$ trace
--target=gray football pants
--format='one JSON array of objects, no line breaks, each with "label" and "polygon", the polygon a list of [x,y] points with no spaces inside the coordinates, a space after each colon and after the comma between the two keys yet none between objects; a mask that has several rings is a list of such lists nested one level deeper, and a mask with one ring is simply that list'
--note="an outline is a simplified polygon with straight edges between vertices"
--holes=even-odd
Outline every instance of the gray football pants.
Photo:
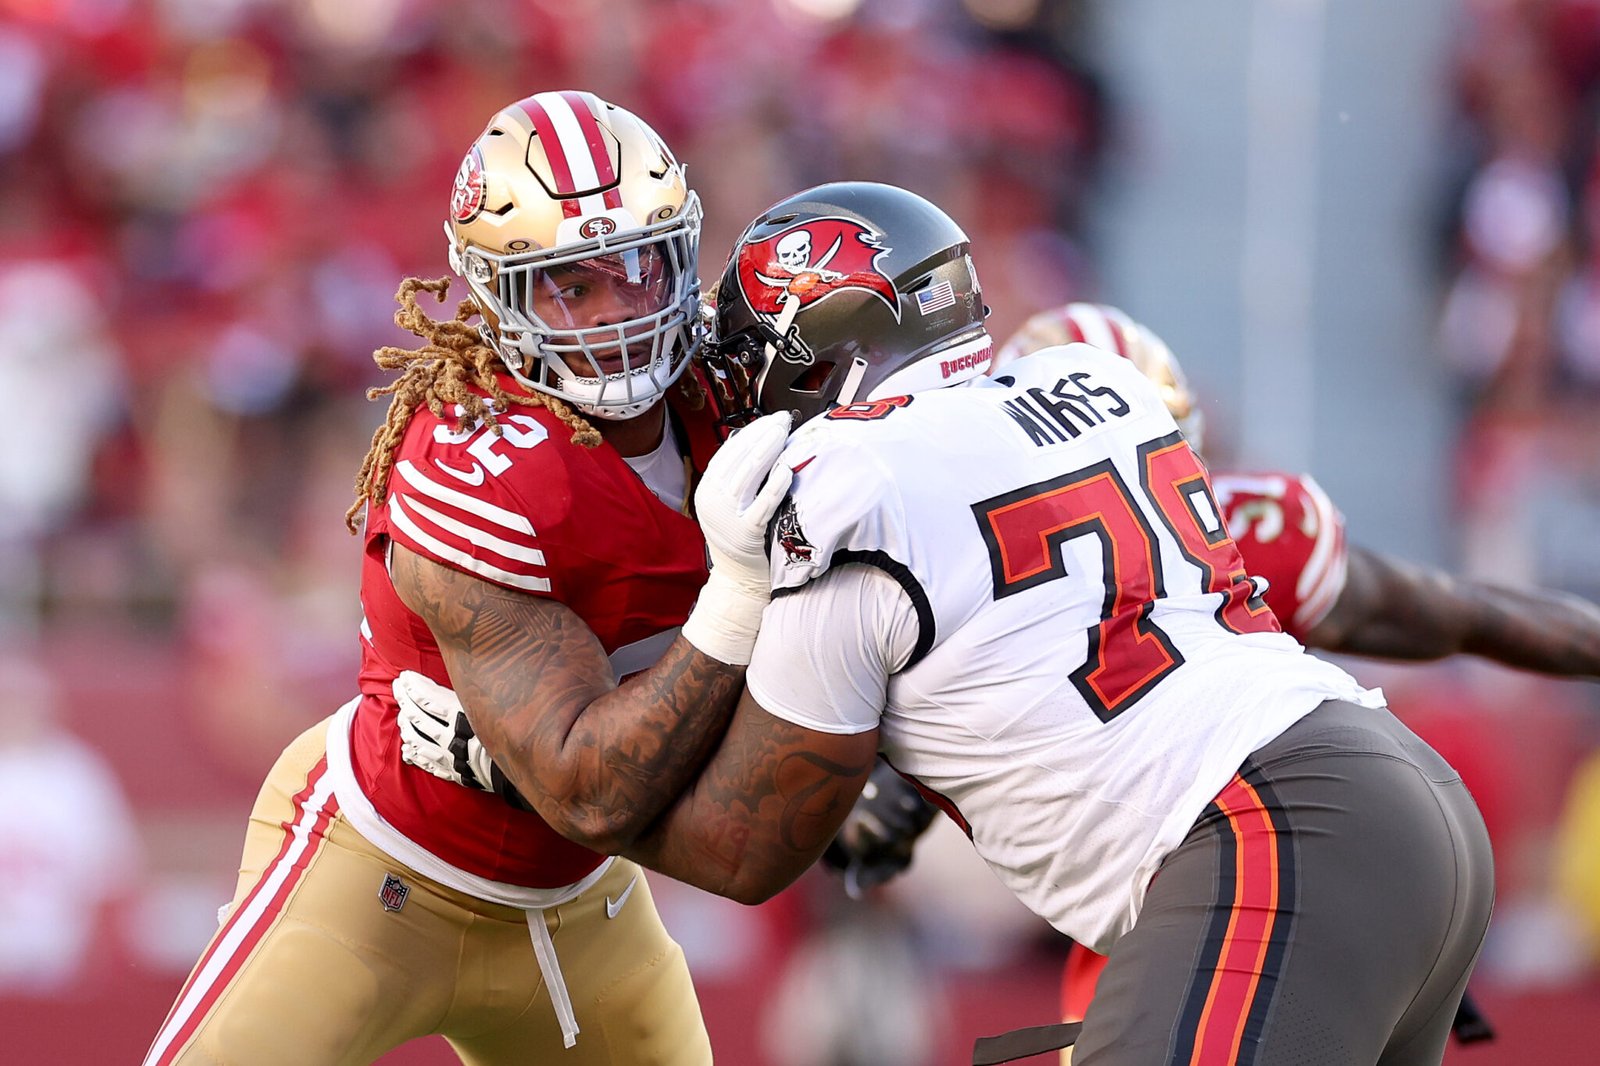
[{"label": "gray football pants", "polygon": [[1493,861],[1482,816],[1453,768],[1387,711],[1328,701],[1252,756],[1159,869],[1134,928],[1115,945],[1089,1010],[1073,1061],[1080,1066],[1435,1066],[1444,1055],[1452,1019],[1483,940],[1493,903]]}]

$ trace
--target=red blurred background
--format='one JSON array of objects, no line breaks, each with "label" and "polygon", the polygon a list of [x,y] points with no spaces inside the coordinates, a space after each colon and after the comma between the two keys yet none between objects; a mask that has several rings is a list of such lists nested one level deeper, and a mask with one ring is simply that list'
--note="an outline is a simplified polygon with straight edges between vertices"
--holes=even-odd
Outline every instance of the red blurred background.
[{"label": "red blurred background", "polygon": [[[900,182],[942,203],[975,237],[999,338],[1035,309],[1072,297],[1111,298],[1138,313],[1138,293],[1105,292],[1088,224],[1127,115],[1115,107],[1116,72],[1096,65],[1095,3],[1027,0],[511,0],[452,5],[426,0],[0,0],[0,496],[0,796],[11,801],[0,829],[0,1059],[70,1064],[136,1060],[230,895],[245,815],[281,745],[348,698],[357,654],[356,545],[340,521],[380,406],[365,400],[375,346],[407,340],[390,321],[399,278],[446,274],[440,225],[459,155],[498,106],[543,88],[589,88],[646,116],[685,161],[707,207],[702,275],[714,273],[743,222],[782,194],[841,176]],[[1459,165],[1438,191],[1439,232],[1414,235],[1438,255],[1438,350],[1459,389],[1457,465],[1496,475],[1462,479],[1450,554],[1504,571],[1524,525],[1552,521],[1506,495],[1552,465],[1572,493],[1600,498],[1594,433],[1600,425],[1600,286],[1591,247],[1600,230],[1600,181],[1593,181],[1600,5],[1586,0],[1461,1],[1446,93],[1455,103],[1440,152]],[[667,923],[688,951],[721,1061],[740,1064],[963,1063],[974,1036],[1052,1020],[1061,948],[947,833],[930,841],[911,876],[869,903],[852,904],[818,871],[766,907],[746,909],[668,884],[656,892]],[[1463,770],[1489,817],[1499,860],[1501,903],[1476,986],[1502,1040],[1451,1052],[1451,1064],[1584,1063],[1600,1023],[1600,719],[1596,689],[1455,663],[1419,670],[1350,664]],[[451,1061],[435,1041],[393,1053],[391,1064]],[[831,1020],[851,1019],[883,1043],[856,1048]]]}]

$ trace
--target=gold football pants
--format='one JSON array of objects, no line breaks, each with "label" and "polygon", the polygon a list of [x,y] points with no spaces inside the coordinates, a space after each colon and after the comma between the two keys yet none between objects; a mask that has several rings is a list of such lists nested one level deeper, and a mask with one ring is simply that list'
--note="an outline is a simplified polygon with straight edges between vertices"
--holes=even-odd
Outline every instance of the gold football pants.
[{"label": "gold football pants", "polygon": [[711,1063],[709,1043],[682,951],[662,925],[642,870],[621,858],[591,887],[573,900],[541,912],[579,1029],[576,1045],[566,1049],[555,1002],[541,975],[526,913],[448,888],[387,857],[343,819],[325,773],[326,720],[291,743],[272,769],[251,813],[235,896],[152,1045],[145,1066],[338,1066],[369,1063],[403,1041],[441,1033],[469,1066],[654,1064],[685,1066]]}]

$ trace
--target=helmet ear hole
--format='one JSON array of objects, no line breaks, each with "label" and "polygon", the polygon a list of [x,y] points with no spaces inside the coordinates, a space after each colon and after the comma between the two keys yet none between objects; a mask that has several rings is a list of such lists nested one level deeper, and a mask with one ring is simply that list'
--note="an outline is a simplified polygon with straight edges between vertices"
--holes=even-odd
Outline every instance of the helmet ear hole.
[{"label": "helmet ear hole", "polygon": [[794,391],[808,393],[820,393],[823,389],[836,366],[832,361],[817,361],[803,371],[792,383],[789,387]]}]

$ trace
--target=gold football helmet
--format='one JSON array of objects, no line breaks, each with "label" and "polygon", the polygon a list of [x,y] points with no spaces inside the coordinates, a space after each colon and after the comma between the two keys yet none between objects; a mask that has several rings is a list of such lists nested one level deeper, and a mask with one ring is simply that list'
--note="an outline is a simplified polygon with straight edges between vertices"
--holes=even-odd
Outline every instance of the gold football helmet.
[{"label": "gold football helmet", "polygon": [[451,268],[464,279],[482,318],[481,332],[514,377],[526,387],[561,398],[590,415],[608,419],[631,418],[650,408],[679,376],[702,341],[697,268],[701,208],[681,166],[658,135],[638,117],[587,92],[565,91],[534,94],[499,111],[467,152],[457,173],[447,223]]},{"label": "gold football helmet", "polygon": [[1198,452],[1202,447],[1203,419],[1196,400],[1174,355],[1158,335],[1111,305],[1075,302],[1033,314],[1001,347],[994,361],[995,368],[1047,347],[1082,342],[1127,357],[1156,387],[1187,441]]}]

